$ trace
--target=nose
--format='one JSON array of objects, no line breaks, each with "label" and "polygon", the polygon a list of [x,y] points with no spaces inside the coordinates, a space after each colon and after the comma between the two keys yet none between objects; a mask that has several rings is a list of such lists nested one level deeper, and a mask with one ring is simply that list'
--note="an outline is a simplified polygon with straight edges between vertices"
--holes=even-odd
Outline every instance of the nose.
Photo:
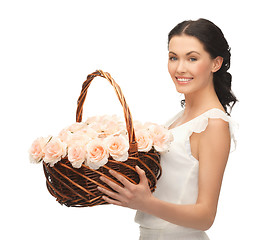
[{"label": "nose", "polygon": [[184,62],[183,61],[179,61],[178,65],[177,66],[176,72],[179,73],[179,74],[187,72],[186,71],[186,67]]}]

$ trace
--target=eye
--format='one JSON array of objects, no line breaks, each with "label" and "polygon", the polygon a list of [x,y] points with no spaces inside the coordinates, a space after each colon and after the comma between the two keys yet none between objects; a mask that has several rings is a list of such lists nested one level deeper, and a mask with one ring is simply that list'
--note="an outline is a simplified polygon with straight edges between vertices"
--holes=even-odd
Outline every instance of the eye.
[{"label": "eye", "polygon": [[177,59],[177,57],[172,56],[168,58],[170,59],[168,60],[172,61],[176,61]]},{"label": "eye", "polygon": [[193,62],[197,61],[197,59],[193,57],[189,58],[190,63],[191,62]]}]

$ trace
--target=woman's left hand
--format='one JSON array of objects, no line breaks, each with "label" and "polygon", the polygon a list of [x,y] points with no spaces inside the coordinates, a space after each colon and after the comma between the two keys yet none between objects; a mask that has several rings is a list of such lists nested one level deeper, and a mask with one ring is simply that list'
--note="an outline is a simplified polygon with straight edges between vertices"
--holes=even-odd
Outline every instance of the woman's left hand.
[{"label": "woman's left hand", "polygon": [[97,189],[110,197],[103,196],[102,198],[108,203],[126,207],[138,210],[143,210],[149,205],[149,201],[152,197],[152,196],[145,173],[145,172],[136,165],[136,170],[139,175],[140,179],[139,184],[133,184],[120,174],[112,170],[109,171],[111,175],[112,175],[122,183],[123,187],[117,184],[110,180],[100,176],[100,180],[101,180],[117,192],[114,192],[101,187]]}]

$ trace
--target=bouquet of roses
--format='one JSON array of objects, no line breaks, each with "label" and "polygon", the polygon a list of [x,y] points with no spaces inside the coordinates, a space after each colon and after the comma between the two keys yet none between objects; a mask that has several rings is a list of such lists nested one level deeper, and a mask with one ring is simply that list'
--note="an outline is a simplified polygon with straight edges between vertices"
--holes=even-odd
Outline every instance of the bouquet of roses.
[{"label": "bouquet of roses", "polygon": [[[119,119],[116,115],[105,115],[103,116],[96,116],[88,118],[86,122],[77,122],[61,130],[58,136],[39,137],[33,142],[29,151],[31,162],[36,163],[43,161],[52,167],[63,158],[67,158],[74,168],[80,168],[84,164],[92,169],[97,169],[107,163],[110,156],[117,161],[126,161],[128,157],[129,144],[128,135],[125,125]],[[158,152],[162,153],[168,150],[169,146],[173,139],[171,132],[163,126],[152,123],[147,123],[143,124],[136,120],[133,124],[135,131],[135,135],[138,146],[138,151],[143,152],[148,152],[153,148]]]}]

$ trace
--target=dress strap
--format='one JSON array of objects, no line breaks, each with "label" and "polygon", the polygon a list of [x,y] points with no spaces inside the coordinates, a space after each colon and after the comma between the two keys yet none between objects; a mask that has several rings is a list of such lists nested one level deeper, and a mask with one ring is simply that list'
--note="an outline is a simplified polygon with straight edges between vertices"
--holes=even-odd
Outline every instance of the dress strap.
[{"label": "dress strap", "polygon": [[215,108],[213,108],[200,115],[191,121],[189,122],[189,126],[187,127],[188,131],[188,139],[192,134],[193,132],[198,133],[204,132],[208,125],[208,120],[211,119],[221,119],[229,123],[229,127],[232,144],[231,152],[235,150],[236,148],[237,143],[236,139],[235,134],[238,128],[238,124],[229,116],[226,113],[219,109]]},{"label": "dress strap", "polygon": [[183,114],[183,110],[182,110],[173,117],[167,121],[164,125],[167,129],[168,128]]}]

